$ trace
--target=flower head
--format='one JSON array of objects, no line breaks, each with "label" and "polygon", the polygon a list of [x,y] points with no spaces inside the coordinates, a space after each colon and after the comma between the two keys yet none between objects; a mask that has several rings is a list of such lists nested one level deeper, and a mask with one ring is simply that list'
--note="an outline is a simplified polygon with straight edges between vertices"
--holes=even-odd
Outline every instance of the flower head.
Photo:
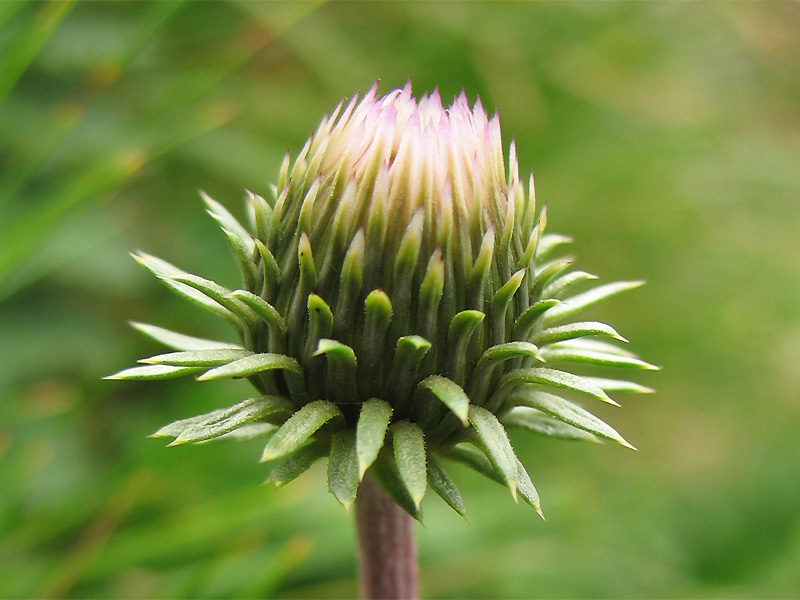
[{"label": "flower head", "polygon": [[570,270],[570,261],[549,257],[568,238],[545,233],[545,213],[536,210],[532,177],[526,191],[520,181],[513,141],[506,175],[498,116],[489,119],[479,101],[470,109],[463,93],[445,110],[437,92],[415,100],[410,85],[378,98],[375,88],[325,117],[293,162],[287,154],[270,201],[250,193],[252,227],[243,227],[220,205],[204,195],[209,211],[228,237],[242,273],[243,287],[232,291],[143,253],[135,258],[179,294],[228,320],[239,331],[240,345],[193,338],[150,325],[136,327],[176,351],[142,360],[146,364],[111,376],[122,379],[152,379],[201,372],[198,381],[246,376],[260,394],[236,405],[168,425],[154,435],[174,437],[173,444],[236,436],[268,436],[262,460],[276,462],[269,478],[280,487],[327,455],[329,489],[346,506],[352,504],[365,471],[371,470],[396,502],[417,518],[428,485],[462,516],[465,504],[441,460],[460,462],[503,484],[540,511],[537,492],[509,442],[505,427],[516,427],[552,437],[595,440],[605,438],[630,446],[616,431],[574,402],[573,397],[611,402],[608,391],[649,391],[633,383],[574,374],[564,365],[654,368],[612,342],[625,341],[613,328],[598,322],[570,322],[580,311],[641,282],[616,282],[573,294],[575,288],[595,278],[586,272]]}]

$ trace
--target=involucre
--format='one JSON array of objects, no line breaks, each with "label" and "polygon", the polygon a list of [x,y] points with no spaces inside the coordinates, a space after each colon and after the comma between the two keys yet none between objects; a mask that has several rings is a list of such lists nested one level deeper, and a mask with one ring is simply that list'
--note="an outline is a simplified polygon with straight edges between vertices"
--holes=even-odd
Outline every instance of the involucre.
[{"label": "involucre", "polygon": [[409,85],[379,98],[374,88],[325,117],[293,162],[287,154],[270,200],[249,194],[250,226],[245,228],[218,203],[204,195],[208,210],[227,236],[242,273],[242,288],[230,290],[141,252],[135,258],[179,295],[227,320],[239,332],[240,344],[193,338],[150,325],[135,326],[174,351],[139,361],[146,364],[111,376],[118,379],[155,379],[198,373],[198,380],[247,377],[259,394],[233,406],[167,425],[153,435],[173,437],[172,445],[226,437],[267,437],[262,459],[274,463],[269,479],[280,487],[297,477],[319,459],[327,456],[329,490],[349,508],[368,469],[394,500],[411,515],[420,519],[420,504],[429,486],[462,516],[465,503],[441,461],[458,461],[501,483],[540,512],[538,494],[508,440],[507,426],[557,438],[613,441],[630,446],[615,430],[577,404],[575,398],[616,404],[606,393],[651,391],[632,382],[576,375],[567,367],[584,364],[641,369],[655,368],[613,343],[626,341],[610,325],[575,320],[582,310],[642,282],[618,282],[585,289],[595,276],[571,269],[571,260],[552,256],[569,239],[545,232],[545,210],[536,208],[532,176],[526,186],[520,181],[514,143],[505,167],[498,115],[488,118],[479,100],[471,110],[463,94],[444,110],[437,92],[416,101]]}]

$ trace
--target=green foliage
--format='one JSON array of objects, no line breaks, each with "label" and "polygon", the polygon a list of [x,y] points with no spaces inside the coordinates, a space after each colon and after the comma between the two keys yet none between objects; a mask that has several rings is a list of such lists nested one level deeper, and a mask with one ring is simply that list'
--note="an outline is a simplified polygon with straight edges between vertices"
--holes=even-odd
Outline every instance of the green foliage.
[{"label": "green foliage", "polygon": [[226,364],[245,357],[254,355],[251,351],[240,349],[204,349],[170,353],[157,355],[140,361],[147,364],[159,364],[179,366],[185,366],[206,367]]},{"label": "green foliage", "polygon": [[437,397],[455,416],[459,418],[464,425],[468,425],[469,398],[458,384],[444,377],[432,375],[420,382],[419,386],[427,389]]},{"label": "green foliage", "polygon": [[592,441],[598,441],[594,435],[555,418],[551,417],[539,410],[529,411],[512,409],[501,415],[500,419],[505,427],[518,428],[550,437],[565,439],[572,439]]},{"label": "green foliage", "polygon": [[469,420],[475,432],[478,445],[484,452],[504,484],[508,486],[512,495],[516,500],[517,486],[517,474],[516,457],[504,428],[493,414],[479,406],[471,406],[469,414]]},{"label": "green foliage", "polygon": [[495,406],[501,406],[505,401],[508,394],[521,384],[535,384],[558,388],[568,392],[572,392],[588,396],[610,404],[616,404],[603,390],[590,379],[567,372],[549,368],[542,367],[536,368],[517,369],[506,374],[501,380],[497,391],[490,400]]},{"label": "green foliage", "polygon": [[427,488],[426,463],[426,455],[423,431],[417,424],[404,421],[399,421],[391,427],[395,461],[400,478],[408,491],[417,510],[419,509]]},{"label": "green foliage", "polygon": [[276,465],[271,471],[267,481],[275,485],[275,487],[281,487],[292,481],[305,472],[318,460],[326,456],[332,451],[330,446],[322,441],[315,441],[298,449]]},{"label": "green foliage", "polygon": [[341,430],[333,434],[328,465],[328,484],[329,490],[344,507],[349,509],[355,500],[358,487],[360,480],[358,458],[356,450],[356,436],[353,430]]},{"label": "green foliage", "polygon": [[462,497],[454,482],[450,476],[433,456],[428,456],[426,461],[427,479],[429,485],[453,510],[466,519],[466,507]]},{"label": "green foliage", "polygon": [[216,438],[236,430],[247,424],[263,420],[276,413],[290,414],[292,406],[283,398],[275,396],[264,396],[249,399],[225,409],[219,409],[207,414],[177,421],[158,430],[150,437],[173,437],[174,441],[170,445],[200,442]]},{"label": "green foliage", "polygon": [[376,399],[370,399],[362,404],[356,431],[356,443],[359,468],[359,480],[363,479],[364,474],[376,459],[383,445],[393,408],[387,402]]},{"label": "green foliage", "polygon": [[244,357],[236,359],[209,370],[197,378],[201,381],[209,381],[218,379],[246,377],[274,370],[280,370],[292,372],[299,375],[301,371],[297,362],[293,359],[284,355],[267,353],[257,354],[251,353]]},{"label": "green foliage", "polygon": [[573,426],[603,438],[615,441],[625,446],[633,448],[630,444],[623,439],[615,430],[580,407],[561,398],[549,393],[523,388],[507,401],[509,406],[515,405],[528,407],[542,412]]},{"label": "green foliage", "polygon": [[335,405],[330,402],[319,400],[307,405],[298,410],[286,421],[269,441],[262,454],[261,458],[262,462],[273,460],[290,454],[304,445],[315,432],[326,423],[332,419],[342,417],[341,412]]}]

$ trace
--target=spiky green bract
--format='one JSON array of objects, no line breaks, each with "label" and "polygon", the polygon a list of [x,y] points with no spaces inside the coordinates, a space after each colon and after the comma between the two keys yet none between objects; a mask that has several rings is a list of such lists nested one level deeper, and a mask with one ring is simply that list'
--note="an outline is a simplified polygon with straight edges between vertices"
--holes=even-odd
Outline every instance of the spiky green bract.
[{"label": "spiky green bract", "polygon": [[489,119],[479,102],[470,110],[463,94],[445,111],[436,92],[417,101],[408,87],[378,98],[373,90],[326,116],[294,161],[286,156],[271,200],[249,193],[250,226],[244,226],[221,205],[203,194],[210,215],[219,223],[231,246],[243,280],[240,289],[229,289],[141,252],[135,258],[177,294],[230,322],[239,334],[240,344],[192,337],[151,325],[135,324],[139,330],[172,350],[140,361],[145,364],[111,376],[118,379],[158,379],[196,373],[198,381],[246,377],[261,394],[231,407],[168,425],[155,434],[174,437],[173,445],[236,435],[270,436],[261,460],[275,462],[269,480],[281,487],[327,455],[329,491],[346,507],[351,506],[368,469],[400,506],[419,519],[421,502],[429,486],[463,517],[465,504],[442,461],[456,460],[499,482],[540,512],[538,493],[512,448],[506,427],[564,439],[609,440],[631,447],[620,434],[577,403],[581,400],[612,402],[608,392],[646,392],[650,389],[621,379],[596,377],[591,368],[655,369],[616,344],[627,341],[608,324],[574,318],[600,301],[637,286],[642,282],[618,282],[591,288],[595,276],[571,269],[571,260],[549,256],[570,239],[547,233],[545,210],[536,211],[532,177],[526,188],[520,181],[513,142],[506,170],[497,115]]}]

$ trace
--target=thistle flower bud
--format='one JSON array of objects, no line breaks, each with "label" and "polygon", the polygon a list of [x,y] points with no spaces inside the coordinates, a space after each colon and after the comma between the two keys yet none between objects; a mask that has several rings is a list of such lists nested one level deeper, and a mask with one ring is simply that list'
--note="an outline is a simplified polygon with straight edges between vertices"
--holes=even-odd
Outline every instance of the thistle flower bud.
[{"label": "thistle flower bud", "polygon": [[250,193],[251,228],[243,227],[215,200],[203,198],[228,238],[242,274],[242,289],[230,290],[140,252],[135,258],[180,295],[228,320],[239,331],[240,345],[193,338],[150,325],[135,326],[175,351],[142,360],[148,365],[122,371],[114,379],[155,379],[199,372],[198,381],[246,376],[260,394],[236,405],[168,425],[153,435],[173,437],[173,445],[223,437],[268,436],[262,460],[276,462],[269,479],[281,487],[327,455],[329,490],[348,508],[366,471],[371,469],[390,496],[413,516],[420,518],[420,503],[429,486],[462,516],[465,504],[440,460],[458,461],[499,482],[540,511],[537,491],[508,441],[506,426],[558,438],[614,441],[631,447],[616,431],[571,400],[575,396],[614,404],[607,391],[650,391],[633,383],[579,375],[564,369],[567,364],[655,369],[612,342],[625,340],[607,324],[571,320],[584,309],[641,282],[616,282],[573,294],[575,288],[595,278],[586,272],[570,270],[571,261],[550,257],[568,238],[545,233],[545,209],[537,211],[532,176],[527,187],[521,184],[513,141],[506,171],[498,116],[488,118],[479,100],[471,109],[463,93],[445,110],[437,92],[416,101],[409,85],[378,98],[375,88],[325,117],[295,159],[284,159],[271,201]]}]

